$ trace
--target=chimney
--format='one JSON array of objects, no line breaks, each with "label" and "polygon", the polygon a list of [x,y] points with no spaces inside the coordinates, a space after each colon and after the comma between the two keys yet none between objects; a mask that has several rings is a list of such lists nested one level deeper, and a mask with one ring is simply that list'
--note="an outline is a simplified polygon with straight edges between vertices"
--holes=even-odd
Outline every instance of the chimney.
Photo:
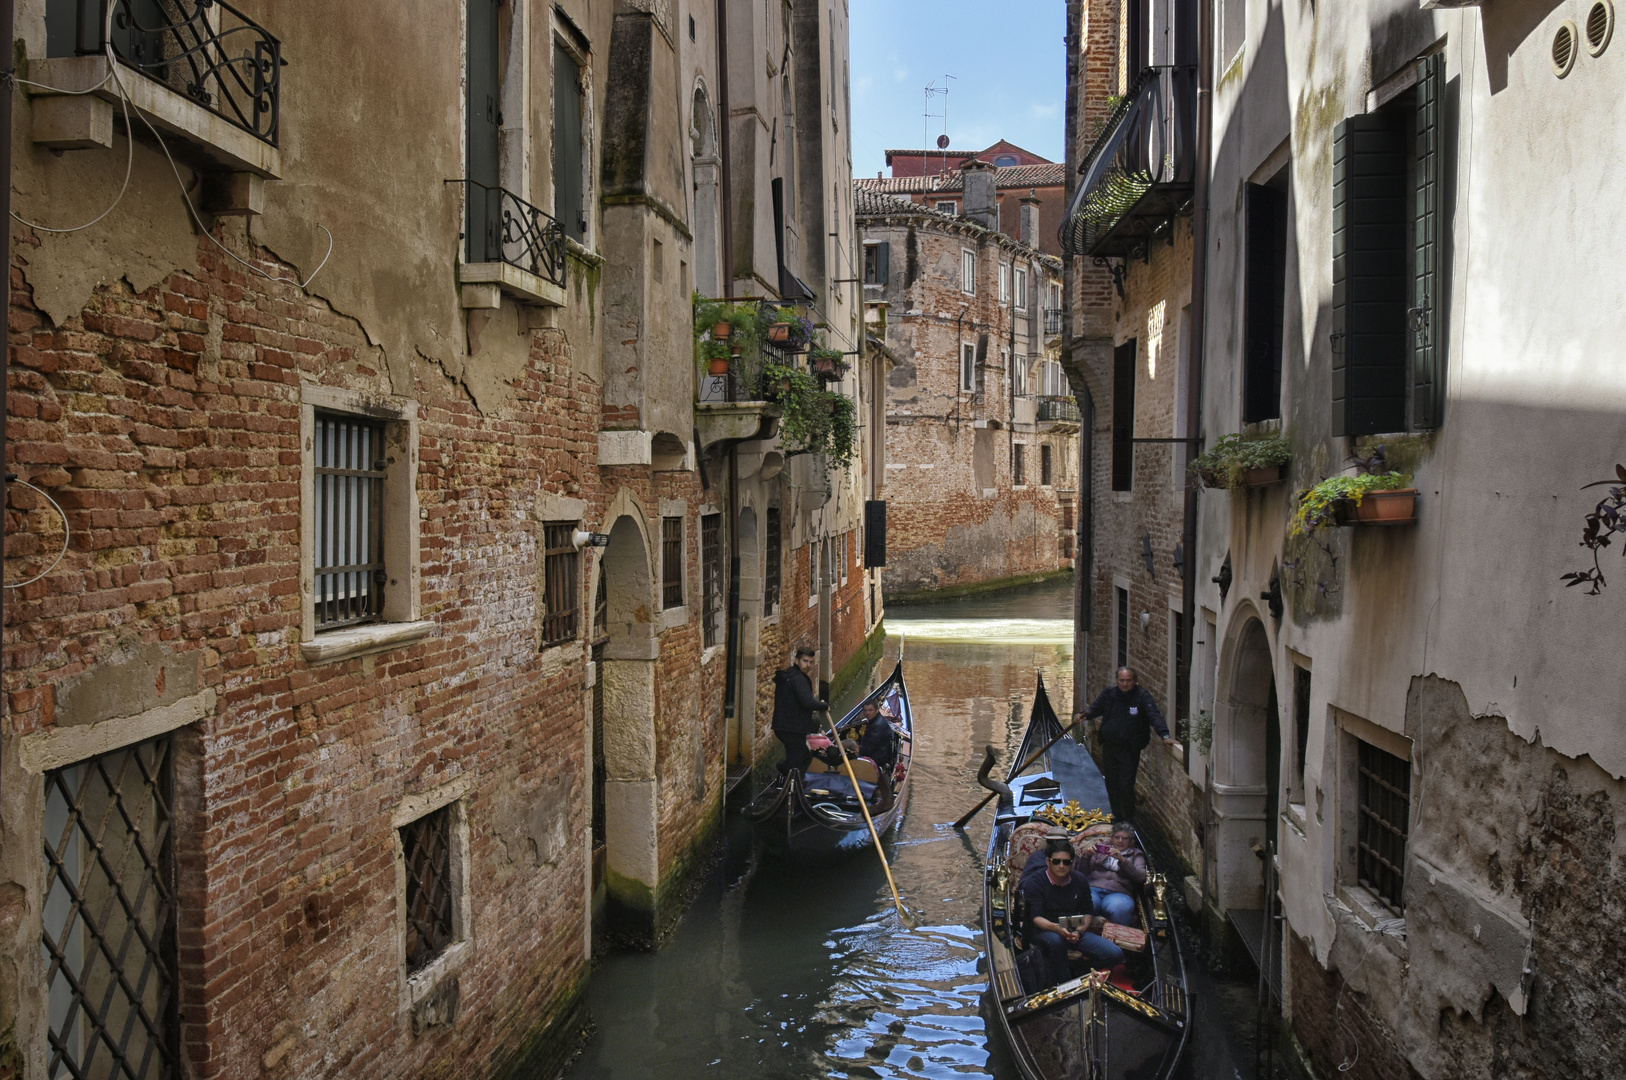
[{"label": "chimney", "polygon": [[966,161],[961,167],[963,186],[963,208],[962,215],[990,230],[997,230],[999,226],[999,214],[996,198],[995,171],[994,166],[975,158]]},{"label": "chimney", "polygon": [[1025,246],[1038,249],[1038,238],[1041,200],[1036,196],[1036,189],[1030,189],[1030,194],[1021,199],[1020,218],[1020,242]]}]

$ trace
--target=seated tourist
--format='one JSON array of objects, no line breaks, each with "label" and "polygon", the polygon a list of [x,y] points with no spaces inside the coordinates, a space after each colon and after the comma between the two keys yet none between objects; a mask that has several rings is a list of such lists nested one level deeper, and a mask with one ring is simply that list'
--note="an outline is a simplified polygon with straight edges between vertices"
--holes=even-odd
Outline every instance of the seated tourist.
[{"label": "seated tourist", "polygon": [[1027,907],[1025,936],[1029,945],[1037,951],[1041,960],[1041,985],[1048,986],[1069,978],[1071,970],[1067,952],[1069,947],[1077,948],[1093,969],[1109,969],[1123,962],[1126,955],[1120,947],[1093,932],[1099,925],[1091,921],[1089,930],[1068,930],[1055,920],[1070,915],[1090,915],[1094,905],[1087,879],[1074,868],[1075,852],[1067,839],[1051,839],[1045,844],[1043,873],[1024,873],[1020,885]]},{"label": "seated tourist", "polygon": [[863,714],[866,727],[858,748],[858,755],[872,759],[883,774],[889,772],[896,760],[897,748],[897,734],[889,719],[881,711],[877,703],[872,701],[864,703]]},{"label": "seated tourist", "polygon": [[1137,846],[1133,828],[1126,821],[1115,824],[1107,842],[1096,845],[1088,857],[1087,879],[1091,890],[1094,911],[1121,925],[1133,925],[1135,921],[1135,895],[1147,880],[1147,866],[1144,854]]}]

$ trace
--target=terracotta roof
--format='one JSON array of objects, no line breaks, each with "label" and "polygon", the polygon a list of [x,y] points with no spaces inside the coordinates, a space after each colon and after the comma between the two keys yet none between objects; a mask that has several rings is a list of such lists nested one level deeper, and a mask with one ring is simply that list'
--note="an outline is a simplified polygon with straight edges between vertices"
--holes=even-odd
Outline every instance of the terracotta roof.
[{"label": "terracotta roof", "polygon": [[[941,176],[918,176],[857,178],[854,183],[873,190],[889,193],[900,194],[958,192],[962,186],[961,174],[957,171]],[[1065,184],[1066,168],[1062,163],[999,167],[995,171],[995,186],[1001,189],[1014,188],[1059,187]]]},{"label": "terracotta roof", "polygon": [[867,187],[863,181],[855,182],[855,215],[860,216],[875,216],[909,214],[929,217],[946,221],[960,220],[956,215],[944,213],[927,206]]},{"label": "terracotta roof", "polygon": [[1009,152],[1014,151],[1043,162],[1049,160],[1017,145],[1002,139],[982,150],[969,153],[953,149],[945,150],[934,148],[925,150],[917,149],[887,149],[882,152],[889,157],[894,156],[916,157],[934,155],[945,155],[951,158],[964,158],[970,156],[986,156],[996,151]]}]

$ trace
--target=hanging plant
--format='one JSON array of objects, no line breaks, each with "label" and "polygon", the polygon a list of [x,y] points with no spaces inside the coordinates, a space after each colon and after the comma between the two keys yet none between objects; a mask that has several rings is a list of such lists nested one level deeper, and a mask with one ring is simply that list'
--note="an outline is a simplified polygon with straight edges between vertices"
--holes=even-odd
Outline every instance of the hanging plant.
[{"label": "hanging plant", "polygon": [[838,350],[821,347],[816,347],[809,351],[809,367],[815,375],[824,380],[838,380],[846,375],[847,367],[844,353]]},{"label": "hanging plant", "polygon": [[1318,529],[1339,524],[1339,513],[1346,508],[1358,508],[1367,495],[1373,492],[1398,491],[1408,488],[1410,477],[1398,472],[1330,477],[1302,492],[1290,526],[1290,536],[1312,535]]},{"label": "hanging plant", "polygon": [[1205,452],[1193,459],[1188,467],[1190,472],[1209,488],[1224,489],[1273,483],[1282,478],[1284,470],[1292,459],[1291,447],[1285,436],[1278,434],[1249,438],[1233,433],[1224,436]]},{"label": "hanging plant", "polygon": [[765,306],[763,310],[768,321],[765,328],[765,340],[783,350],[794,352],[802,351],[812,342],[815,326],[811,319],[802,315],[792,315],[788,318],[781,318],[785,313],[778,309],[771,309]]},{"label": "hanging plant", "polygon": [[763,366],[762,379],[766,394],[781,408],[780,437],[787,456],[818,454],[824,458],[827,473],[831,466],[849,467],[854,454],[857,440],[856,405],[844,395],[820,389],[814,378],[807,371],[771,362]]}]

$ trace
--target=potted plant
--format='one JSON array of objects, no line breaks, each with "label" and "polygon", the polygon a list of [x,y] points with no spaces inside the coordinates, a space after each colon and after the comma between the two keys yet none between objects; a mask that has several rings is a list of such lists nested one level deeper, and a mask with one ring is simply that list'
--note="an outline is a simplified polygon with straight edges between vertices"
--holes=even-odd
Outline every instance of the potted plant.
[{"label": "potted plant", "polygon": [[788,351],[800,351],[811,343],[815,326],[809,318],[797,315],[784,320],[771,321],[766,328],[766,341]]},{"label": "potted plant", "polygon": [[1195,457],[1188,468],[1206,487],[1224,489],[1261,486],[1276,483],[1283,479],[1286,467],[1291,461],[1291,447],[1284,435],[1277,434],[1247,438],[1237,432],[1224,436],[1204,453]]},{"label": "potted plant", "polygon": [[1399,524],[1414,521],[1417,490],[1408,486],[1410,478],[1398,472],[1386,472],[1330,477],[1300,493],[1290,530],[1292,536],[1307,535],[1324,526],[1363,523]]},{"label": "potted plant", "polygon": [[703,343],[703,355],[708,365],[708,374],[714,376],[728,375],[732,353],[726,338],[721,340],[714,338]]},{"label": "potted plant", "polygon": [[816,376],[827,381],[839,380],[846,374],[847,366],[842,351],[820,347],[811,350],[809,354],[809,367]]}]

